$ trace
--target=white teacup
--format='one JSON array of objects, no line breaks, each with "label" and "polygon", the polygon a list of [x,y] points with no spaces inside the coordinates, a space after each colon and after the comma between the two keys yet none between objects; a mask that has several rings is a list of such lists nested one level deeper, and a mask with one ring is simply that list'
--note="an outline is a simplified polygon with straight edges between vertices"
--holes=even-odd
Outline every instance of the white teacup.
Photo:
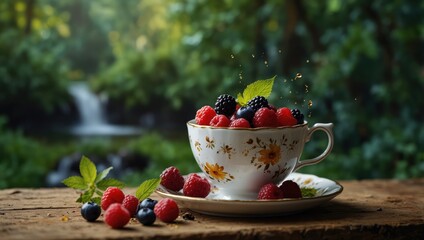
[{"label": "white teacup", "polygon": [[[193,119],[187,123],[190,145],[196,161],[203,172],[218,189],[217,198],[236,200],[256,199],[260,189],[264,184],[272,182],[279,185],[288,175],[304,166],[315,164],[321,161],[331,152],[334,142],[332,123],[316,123],[310,129],[306,123],[289,127],[267,128],[223,128],[199,125]],[[327,133],[328,145],[322,154],[314,158],[300,161],[300,157],[303,151],[304,144],[310,140],[312,134],[319,129]]]}]

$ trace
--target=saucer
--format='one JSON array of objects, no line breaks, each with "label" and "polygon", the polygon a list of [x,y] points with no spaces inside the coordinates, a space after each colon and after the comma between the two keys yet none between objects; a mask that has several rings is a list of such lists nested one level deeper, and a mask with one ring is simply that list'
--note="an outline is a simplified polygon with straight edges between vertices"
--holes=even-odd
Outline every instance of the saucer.
[{"label": "saucer", "polygon": [[[182,207],[187,208],[195,212],[209,215],[233,217],[244,217],[249,216],[258,217],[275,216],[288,215],[301,212],[317,206],[329,201],[338,195],[343,191],[343,186],[334,181],[309,174],[296,173],[292,173],[285,179],[294,181],[302,188],[314,188],[318,191],[315,196],[298,199],[293,199],[259,200],[254,199],[250,200],[229,200],[220,198],[219,190],[216,186],[210,185],[213,190],[206,198],[200,198],[184,196],[181,192],[173,192],[165,190],[161,185],[155,192],[162,197],[172,198]],[[202,172],[197,174],[204,176]]]}]

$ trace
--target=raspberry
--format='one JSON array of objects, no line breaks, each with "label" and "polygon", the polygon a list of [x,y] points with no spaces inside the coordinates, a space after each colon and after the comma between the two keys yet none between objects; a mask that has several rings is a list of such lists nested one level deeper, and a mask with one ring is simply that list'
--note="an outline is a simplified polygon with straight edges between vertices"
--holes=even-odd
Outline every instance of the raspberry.
[{"label": "raspberry", "polygon": [[255,97],[249,101],[248,101],[247,105],[251,107],[255,112],[259,110],[259,109],[264,107],[268,107],[268,102],[266,98],[262,96],[257,96]]},{"label": "raspberry", "polygon": [[173,222],[178,217],[179,213],[179,209],[177,204],[173,199],[167,198],[163,198],[156,204],[154,208],[154,212],[159,219],[163,222],[168,223]]},{"label": "raspberry", "polygon": [[229,127],[236,128],[250,128],[250,124],[247,120],[243,118],[238,118],[240,119],[236,119],[230,123]]},{"label": "raspberry", "polygon": [[234,112],[235,112],[236,108],[236,102],[235,98],[230,95],[226,94],[223,94],[218,97],[216,102],[214,111],[215,109],[216,114],[221,114],[227,116],[229,119]]},{"label": "raspberry", "polygon": [[281,108],[280,107],[277,111],[277,115],[278,121],[280,126],[292,126],[297,124],[297,120],[293,117],[289,108],[285,107]]},{"label": "raspberry", "polygon": [[279,199],[284,197],[283,194],[283,193],[279,187],[272,183],[268,183],[261,187],[261,188],[258,194],[258,199]]},{"label": "raspberry", "polygon": [[107,210],[110,205],[114,203],[122,203],[123,199],[124,201],[125,196],[121,189],[120,189],[116,187],[108,187],[104,192],[102,197],[101,200],[101,207],[103,210]]},{"label": "raspberry", "polygon": [[303,124],[304,122],[304,116],[299,109],[292,109],[291,112],[292,116],[297,120],[297,124]]},{"label": "raspberry", "polygon": [[255,114],[253,118],[253,126],[256,127],[277,127],[278,125],[278,121],[276,113],[272,110],[268,108],[260,108]]},{"label": "raspberry", "polygon": [[202,125],[209,125],[209,124],[211,120],[216,114],[215,110],[210,106],[203,106],[203,107],[199,109],[196,113],[196,115],[195,119],[197,124]]},{"label": "raspberry", "polygon": [[161,182],[160,184],[166,188],[173,191],[180,191],[183,187],[184,183],[184,179],[177,168],[173,166],[166,168],[160,175]]},{"label": "raspberry", "polygon": [[212,118],[209,125],[211,126],[218,127],[228,127],[230,124],[230,119],[224,115],[216,115],[216,116]]},{"label": "raspberry", "polygon": [[203,178],[198,175],[194,173],[189,175],[185,182],[183,189],[183,193],[185,196],[206,198],[205,197],[210,193],[210,188],[211,188],[210,184],[207,179]]},{"label": "raspberry", "polygon": [[280,187],[279,187],[282,191],[285,198],[301,198],[302,196],[300,188],[297,183],[296,183],[291,180],[288,180],[284,181]]},{"label": "raspberry", "polygon": [[136,214],[139,203],[139,201],[135,196],[131,195],[126,195],[122,203],[123,206],[129,211],[130,215],[130,216],[134,216]]},{"label": "raspberry", "polygon": [[104,221],[111,227],[115,229],[124,227],[130,220],[131,217],[129,211],[123,206],[119,203],[114,203],[109,206],[109,208],[105,211],[104,216]]}]

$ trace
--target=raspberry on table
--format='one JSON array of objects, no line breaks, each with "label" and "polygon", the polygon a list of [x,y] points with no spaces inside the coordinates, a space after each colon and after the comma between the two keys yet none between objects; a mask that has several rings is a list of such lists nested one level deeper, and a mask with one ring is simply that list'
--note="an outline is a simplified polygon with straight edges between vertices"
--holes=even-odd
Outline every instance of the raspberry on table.
[{"label": "raspberry on table", "polygon": [[297,124],[303,124],[304,122],[304,116],[299,109],[292,109],[291,112],[292,116],[297,120]]},{"label": "raspberry on table", "polygon": [[121,228],[125,226],[130,221],[131,217],[129,212],[122,204],[118,203],[112,203],[106,211],[105,210],[104,217],[104,221],[111,227],[115,229]]},{"label": "raspberry on table", "polygon": [[281,189],[285,198],[302,198],[302,195],[301,190],[299,186],[296,182],[294,182],[291,180],[287,180],[283,182],[279,188]]},{"label": "raspberry on table", "polygon": [[250,128],[250,124],[249,121],[243,118],[238,118],[240,119],[236,119],[232,121],[231,122],[229,126],[231,128]]},{"label": "raspberry on table", "polygon": [[230,124],[230,119],[224,115],[219,114],[221,115],[216,115],[216,116],[212,118],[209,125],[215,127],[228,127]]},{"label": "raspberry on table", "polygon": [[215,109],[210,106],[205,105],[196,112],[195,120],[197,124],[202,125],[209,125],[209,124],[212,119],[216,114]]},{"label": "raspberry on table", "polygon": [[159,219],[163,222],[168,223],[173,222],[178,217],[179,213],[179,208],[177,204],[173,199],[167,198],[160,199],[154,208],[154,212]]},{"label": "raspberry on table", "polygon": [[116,187],[108,187],[104,192],[101,199],[101,207],[103,210],[107,210],[107,209],[111,204],[116,203],[122,203],[123,199],[124,201],[125,196],[121,189],[120,189]]},{"label": "raspberry on table", "polygon": [[122,204],[129,212],[131,216],[135,216],[139,203],[139,199],[132,195],[126,195],[124,199],[123,200]]},{"label": "raspberry on table", "polygon": [[258,194],[258,195],[257,199],[263,199],[261,200],[272,199],[280,199],[284,197],[283,193],[280,188],[276,185],[272,183],[269,183],[262,186]]},{"label": "raspberry on table", "polygon": [[187,178],[184,185],[183,189],[183,193],[185,196],[196,197],[205,198],[210,192],[210,188],[211,188],[210,184],[208,180],[194,173],[191,173]]},{"label": "raspberry on table", "polygon": [[174,166],[170,166],[161,173],[160,177],[161,181],[160,184],[166,188],[173,191],[180,191],[183,187],[184,183],[184,179],[182,175],[180,174],[179,169]]},{"label": "raspberry on table", "polygon": [[251,107],[255,112],[259,110],[260,108],[269,107],[268,102],[266,98],[262,96],[257,96],[248,101],[247,105]]},{"label": "raspberry on table", "polygon": [[215,110],[216,114],[221,114],[227,116],[229,119],[233,114],[235,112],[237,103],[236,104],[236,99],[232,96],[228,94],[221,94],[217,99],[214,110]]},{"label": "raspberry on table", "polygon": [[279,125],[276,113],[272,110],[268,108],[264,107],[256,111],[256,112],[253,118],[253,126],[256,127],[276,127]]},{"label": "raspberry on table", "polygon": [[297,124],[298,120],[294,118],[292,114],[290,109],[286,107],[282,107],[277,110],[277,118],[280,126],[292,126]]}]

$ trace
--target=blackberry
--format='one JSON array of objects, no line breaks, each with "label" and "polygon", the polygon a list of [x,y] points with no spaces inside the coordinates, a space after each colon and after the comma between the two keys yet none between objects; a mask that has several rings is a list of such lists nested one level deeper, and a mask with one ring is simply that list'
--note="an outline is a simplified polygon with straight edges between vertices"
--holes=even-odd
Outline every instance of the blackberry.
[{"label": "blackberry", "polygon": [[299,109],[292,109],[291,112],[292,116],[297,120],[297,124],[303,124],[304,122],[304,116]]},{"label": "blackberry", "polygon": [[262,96],[257,96],[255,97],[249,101],[248,101],[247,105],[251,107],[255,112],[261,108],[265,107],[269,107],[268,102],[266,98]]},{"label": "blackberry", "polygon": [[216,114],[221,114],[226,116],[229,118],[232,116],[236,109],[236,99],[230,95],[226,94],[223,94],[218,97],[216,102],[214,111],[215,109]]}]

